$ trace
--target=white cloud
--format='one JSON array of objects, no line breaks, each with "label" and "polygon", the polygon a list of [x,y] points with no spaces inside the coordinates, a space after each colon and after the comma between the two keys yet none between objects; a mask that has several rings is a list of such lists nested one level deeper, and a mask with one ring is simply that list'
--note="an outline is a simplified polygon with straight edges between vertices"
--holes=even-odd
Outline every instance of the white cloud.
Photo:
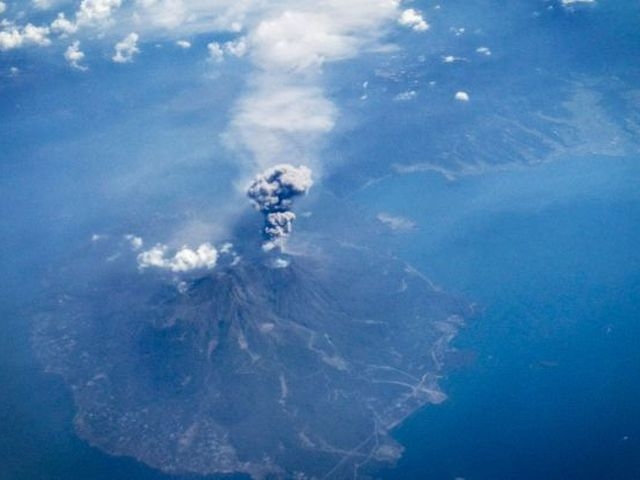
[{"label": "white cloud", "polygon": [[331,131],[334,127],[337,115],[337,110],[333,103],[326,98],[320,87],[299,85],[290,79],[277,76],[261,75],[257,80],[258,85],[238,102],[230,128],[228,139],[233,146],[246,148],[252,154],[253,160],[259,168],[265,168],[279,162],[284,158],[292,158],[307,160],[320,136]]},{"label": "white cloud", "polygon": [[225,52],[228,54],[239,58],[244,56],[246,53],[248,48],[244,37],[242,37],[236,40],[227,42],[224,45]]},{"label": "white cloud", "polygon": [[333,129],[338,117],[338,110],[322,89],[322,72],[324,64],[351,59],[364,50],[380,49],[382,38],[399,16],[397,0],[327,0],[320,3],[308,0],[301,0],[295,3],[287,1],[272,13],[268,12],[256,23],[245,22],[249,27],[245,33],[246,53],[255,69],[249,90],[237,103],[232,120],[226,133],[229,144],[249,154],[255,168],[262,169],[289,159],[311,164],[314,171],[321,171],[316,155],[322,137]]},{"label": "white cloud", "polygon": [[408,91],[402,92],[398,94],[394,97],[394,100],[399,101],[408,101],[413,99],[417,96],[417,92],[414,90],[410,90]]},{"label": "white cloud", "polygon": [[48,37],[50,31],[48,27],[38,27],[33,25],[29,23],[24,28],[22,34],[24,39],[26,43],[31,43],[42,46],[46,46],[51,44],[51,41]]},{"label": "white cloud", "polygon": [[176,40],[176,45],[184,49],[188,49],[192,46],[190,42],[186,40],[178,40],[177,42]]},{"label": "white cloud", "polygon": [[122,0],[82,0],[82,1],[76,14],[76,23],[80,25],[94,25],[106,23],[111,19],[113,12],[121,6]]},{"label": "white cloud", "polygon": [[442,58],[443,63],[453,63],[469,61],[466,58],[462,57],[457,57],[452,55],[448,55],[443,57]]},{"label": "white cloud", "polygon": [[175,273],[189,272],[193,270],[212,269],[216,266],[218,258],[218,250],[209,243],[203,243],[194,250],[184,246],[172,256],[167,255],[169,250],[167,246],[159,243],[149,250],[143,252],[138,255],[137,260],[140,269],[144,269],[152,267],[168,270]]},{"label": "white cloud", "polygon": [[476,53],[481,54],[479,55],[491,56],[492,54],[491,50],[487,47],[483,46],[476,48]]},{"label": "white cloud", "polygon": [[415,9],[409,8],[402,12],[398,21],[402,25],[408,27],[416,31],[425,31],[430,28],[429,24],[426,22],[420,12],[416,11]]},{"label": "white cloud", "polygon": [[141,237],[133,235],[134,234],[128,234],[124,236],[124,239],[127,240],[133,250],[139,250],[144,244],[143,240]]},{"label": "white cloud", "polygon": [[413,229],[416,225],[415,222],[403,217],[399,216],[395,216],[388,213],[382,212],[377,215],[378,221],[385,225],[392,230],[397,231],[404,231]]},{"label": "white cloud", "polygon": [[40,10],[48,10],[52,5],[52,1],[50,0],[32,0],[32,5],[33,3],[34,7]]},{"label": "white cloud", "polygon": [[51,30],[62,35],[69,35],[77,32],[80,27],[86,27],[90,26],[99,27],[105,27],[111,23],[113,12],[121,6],[122,0],[82,0],[78,9],[75,14],[75,21],[68,19],[63,12],[58,13],[57,17],[51,24]]},{"label": "white cloud", "polygon": [[177,39],[182,36],[188,35],[209,34],[213,32],[232,32],[237,33],[242,30],[242,25],[247,15],[257,15],[269,9],[269,4],[261,5],[261,0],[134,0],[127,3],[127,13],[132,12],[130,16],[118,19],[118,23],[130,21],[129,28],[133,28],[149,37],[173,35]]},{"label": "white cloud", "polygon": [[6,10],[6,4],[4,2],[0,1],[0,14],[4,13]]},{"label": "white cloud", "polygon": [[457,91],[454,96],[455,100],[462,102],[468,102],[470,99],[469,95],[467,92],[461,91]]},{"label": "white cloud", "polygon": [[217,63],[222,62],[227,55],[239,58],[243,57],[247,53],[248,47],[245,37],[241,37],[235,40],[226,42],[222,44],[218,42],[210,42],[207,46],[209,55],[209,59]]},{"label": "white cloud", "polygon": [[75,33],[78,29],[78,25],[66,18],[64,13],[58,13],[57,17],[51,24],[51,30],[56,33],[69,35]]},{"label": "white cloud", "polygon": [[596,6],[596,0],[560,0],[560,3],[563,8],[568,11],[575,11],[583,6],[587,7],[588,6]]},{"label": "white cloud", "polygon": [[[295,87],[284,85],[271,95],[266,95],[260,90],[254,95],[247,97],[241,102],[239,111],[235,120],[244,126],[249,125],[257,130],[280,132],[287,134],[304,133],[327,133],[334,127],[335,107],[323,95],[321,90],[316,87]],[[271,92],[271,84],[270,80],[263,80],[269,85],[264,88]]]},{"label": "white cloud", "polygon": [[207,49],[209,54],[209,58],[215,62],[221,62],[224,58],[224,50],[218,42],[212,42],[207,45]]},{"label": "white cloud", "polygon": [[69,45],[64,54],[65,58],[71,67],[84,71],[89,68],[79,63],[85,58],[85,54],[80,49],[80,42],[76,40],[70,45]]},{"label": "white cloud", "polygon": [[12,28],[12,29],[0,31],[0,51],[4,51],[13,49],[21,47],[23,43],[23,38],[19,30]]},{"label": "white cloud", "polygon": [[47,46],[51,44],[51,41],[48,37],[50,31],[48,27],[39,27],[29,23],[25,26],[20,28],[12,25],[0,32],[0,51],[4,51],[22,47],[23,46],[28,45]]},{"label": "white cloud", "polygon": [[137,33],[129,33],[122,41],[116,43],[115,48],[115,52],[112,58],[113,61],[117,63],[127,63],[132,61],[135,54],[139,53],[139,49],[137,46],[137,44],[139,37]]},{"label": "white cloud", "polygon": [[357,49],[357,38],[341,28],[336,20],[325,13],[284,11],[279,17],[261,22],[251,37],[252,44],[256,50],[255,58],[258,64],[264,68],[280,68],[296,71],[300,71],[308,68],[321,66],[327,61],[333,61],[351,57]]},{"label": "white cloud", "polygon": [[141,25],[147,24],[151,24],[157,27],[163,28],[171,30],[175,29],[189,19],[189,10],[186,4],[181,0],[136,0],[135,4],[138,9],[136,14],[138,21]]}]

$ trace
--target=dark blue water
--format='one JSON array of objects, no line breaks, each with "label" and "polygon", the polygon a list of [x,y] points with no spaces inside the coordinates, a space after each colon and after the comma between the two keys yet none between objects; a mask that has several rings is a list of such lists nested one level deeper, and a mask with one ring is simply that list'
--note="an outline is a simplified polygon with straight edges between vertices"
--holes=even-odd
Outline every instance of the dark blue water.
[{"label": "dark blue water", "polygon": [[[621,204],[585,205],[553,209],[526,218],[503,215],[468,233],[474,240],[473,250],[483,255],[468,255],[470,246],[457,253],[478,270],[475,278],[467,279],[467,286],[489,305],[485,314],[459,339],[458,346],[479,352],[478,364],[467,370],[454,373],[444,385],[451,400],[440,407],[425,410],[398,431],[398,439],[409,447],[398,471],[391,472],[390,478],[538,479],[542,478],[587,479],[640,479],[640,387],[637,379],[640,357],[637,340],[640,336],[640,284],[637,256],[630,241],[624,210],[638,209],[638,205]],[[553,242],[558,254],[550,256],[544,245]],[[552,238],[544,234],[553,228]],[[524,271],[527,279],[518,276]],[[490,271],[489,278],[481,273]]]},{"label": "dark blue water", "polygon": [[[412,202],[415,181],[429,187],[434,202],[413,203],[413,216],[421,219],[410,243],[421,245],[404,247],[439,283],[478,301],[486,309],[456,341],[459,348],[477,353],[476,363],[451,373],[442,383],[450,398],[445,404],[420,411],[396,432],[397,439],[408,448],[397,469],[387,471],[384,478],[493,480],[512,479],[639,479],[640,475],[640,351],[637,344],[640,337],[640,195],[637,188],[640,171],[634,160],[597,159],[574,160],[524,171],[496,174],[491,178],[465,178],[453,184],[430,177],[397,180],[407,193],[404,200]],[[397,203],[386,203],[395,213],[412,214]],[[461,215],[460,202],[468,204],[470,213]]]}]

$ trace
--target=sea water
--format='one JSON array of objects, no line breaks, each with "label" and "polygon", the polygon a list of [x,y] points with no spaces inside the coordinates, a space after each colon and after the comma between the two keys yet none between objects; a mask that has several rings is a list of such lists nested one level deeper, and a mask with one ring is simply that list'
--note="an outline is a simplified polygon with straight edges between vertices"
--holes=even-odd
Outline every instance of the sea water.
[{"label": "sea water", "polygon": [[359,199],[373,214],[381,209],[411,219],[416,225],[413,231],[395,233],[404,255],[444,288],[458,292],[481,305],[484,312],[471,322],[455,343],[463,351],[475,352],[476,361],[451,373],[442,381],[449,398],[444,404],[423,409],[397,430],[396,437],[407,449],[397,468],[385,471],[384,479],[457,479],[477,480],[528,479],[640,479],[640,384],[637,373],[640,368],[640,250],[640,168],[637,158],[567,158],[557,163],[448,180],[430,172],[392,178],[361,193]]}]

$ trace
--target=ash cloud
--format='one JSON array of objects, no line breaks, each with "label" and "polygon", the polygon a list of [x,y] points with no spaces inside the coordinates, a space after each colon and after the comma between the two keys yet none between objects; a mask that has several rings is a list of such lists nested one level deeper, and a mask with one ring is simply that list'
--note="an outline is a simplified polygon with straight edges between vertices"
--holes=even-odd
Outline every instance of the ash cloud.
[{"label": "ash cloud", "polygon": [[267,251],[277,248],[282,248],[286,240],[290,236],[296,215],[291,210],[294,198],[306,194],[313,183],[311,170],[307,167],[302,165],[297,167],[289,164],[281,164],[268,169],[256,177],[247,191],[247,195],[252,201],[256,209],[263,213],[265,220],[263,232],[265,239],[263,249]]}]

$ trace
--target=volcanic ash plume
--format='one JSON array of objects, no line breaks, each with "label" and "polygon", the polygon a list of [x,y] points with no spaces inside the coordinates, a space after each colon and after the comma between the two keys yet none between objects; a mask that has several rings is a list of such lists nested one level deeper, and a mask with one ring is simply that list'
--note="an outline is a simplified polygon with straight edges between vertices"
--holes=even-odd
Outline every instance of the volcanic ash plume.
[{"label": "volcanic ash plume", "polygon": [[266,240],[262,247],[268,251],[278,247],[282,247],[287,237],[291,234],[293,222],[297,216],[291,210],[294,197],[306,194],[313,183],[311,169],[301,165],[297,167],[287,164],[281,164],[267,170],[256,177],[247,192],[248,197],[252,200],[257,209],[265,215],[265,226],[263,232]]}]

